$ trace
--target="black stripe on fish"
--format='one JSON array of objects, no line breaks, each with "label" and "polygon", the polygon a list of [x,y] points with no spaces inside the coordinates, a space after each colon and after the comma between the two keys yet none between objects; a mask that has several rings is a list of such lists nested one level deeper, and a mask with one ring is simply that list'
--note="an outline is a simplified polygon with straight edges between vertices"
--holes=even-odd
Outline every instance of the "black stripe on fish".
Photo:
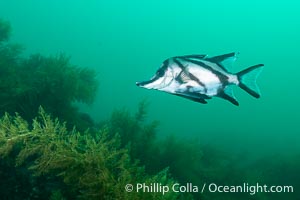
[{"label": "black stripe on fish", "polygon": [[169,63],[169,59],[166,59],[163,63],[163,67],[167,68]]},{"label": "black stripe on fish", "polygon": [[205,93],[207,90],[207,89],[204,83],[202,82],[196,77],[192,74],[188,72],[189,73],[184,72],[187,70],[185,70],[185,66],[180,62],[176,59],[176,58],[175,56],[174,61],[182,70],[178,76],[177,75],[176,80],[180,82],[180,83],[184,83],[184,81],[181,76],[184,75],[181,73],[185,73],[183,74],[191,79],[189,80],[192,80],[196,82],[203,87],[204,87]]},{"label": "black stripe on fish", "polygon": [[216,75],[220,80],[221,83],[223,84],[227,84],[228,82],[228,77],[222,73],[216,70],[212,67],[200,61],[193,60],[184,58],[182,59],[188,62],[190,62],[206,69],[210,71]]},{"label": "black stripe on fish", "polygon": [[185,68],[185,66],[181,63],[175,58],[179,58],[178,57],[174,57],[173,61],[182,69],[183,72]]},{"label": "black stripe on fish", "polygon": [[193,80],[195,81],[204,88],[204,89],[205,94],[207,92],[207,88],[205,84],[203,83],[196,77],[192,74],[190,73],[188,73],[189,77]]},{"label": "black stripe on fish", "polygon": [[177,81],[181,84],[187,82],[185,81],[183,76],[187,76],[184,71],[185,67],[175,58],[177,57],[174,57],[173,60],[181,69],[181,71],[175,79]]},{"label": "black stripe on fish", "polygon": [[155,78],[152,79],[152,81],[156,80],[161,77],[164,76],[165,72],[168,67],[169,61],[169,59],[168,59],[164,61],[162,67],[157,70]]}]

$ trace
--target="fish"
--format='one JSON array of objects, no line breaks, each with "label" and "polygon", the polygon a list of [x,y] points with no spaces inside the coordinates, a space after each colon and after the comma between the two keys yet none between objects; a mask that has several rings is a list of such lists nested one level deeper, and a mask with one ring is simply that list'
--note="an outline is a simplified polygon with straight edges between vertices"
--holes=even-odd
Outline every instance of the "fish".
[{"label": "fish", "polygon": [[212,99],[212,97],[218,97],[226,100],[239,107],[239,103],[233,93],[233,86],[238,86],[252,96],[258,99],[261,95],[259,88],[256,82],[259,75],[264,67],[264,64],[256,64],[237,73],[232,73],[232,67],[239,53],[234,52],[225,54],[211,57],[204,54],[189,55],[172,57],[164,60],[161,66],[150,80],[146,81],[136,82],[136,85],[143,88],[157,90],[188,99],[203,104],[207,104],[207,100]]}]

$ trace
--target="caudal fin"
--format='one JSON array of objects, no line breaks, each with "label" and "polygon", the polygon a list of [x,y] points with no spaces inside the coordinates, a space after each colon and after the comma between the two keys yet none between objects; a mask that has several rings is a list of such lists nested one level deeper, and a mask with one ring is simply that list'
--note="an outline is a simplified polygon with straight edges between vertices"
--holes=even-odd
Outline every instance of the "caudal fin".
[{"label": "caudal fin", "polygon": [[256,82],[257,78],[262,70],[264,65],[263,64],[259,64],[254,66],[253,66],[246,69],[242,71],[237,73],[238,78],[239,82],[239,87],[243,89],[248,93],[254,97],[259,98],[260,96],[260,92]]}]

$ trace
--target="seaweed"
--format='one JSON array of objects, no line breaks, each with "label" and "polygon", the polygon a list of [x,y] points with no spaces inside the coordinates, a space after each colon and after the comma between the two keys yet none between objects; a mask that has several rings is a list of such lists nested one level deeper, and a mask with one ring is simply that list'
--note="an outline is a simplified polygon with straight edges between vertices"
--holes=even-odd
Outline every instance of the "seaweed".
[{"label": "seaweed", "polygon": [[[58,119],[52,120],[50,116],[46,114],[44,110],[40,107],[38,118],[35,118],[30,129],[27,122],[18,115],[13,117],[6,113],[0,120],[0,142],[1,144],[0,155],[2,159],[8,158],[14,160],[17,168],[23,167],[30,172],[35,179],[32,188],[35,188],[35,195],[39,198],[50,198],[55,199],[59,198],[76,199],[176,199],[178,194],[174,193],[170,193],[163,196],[161,193],[149,193],[127,192],[123,189],[127,183],[161,183],[165,185],[171,185],[175,182],[169,175],[168,170],[165,169],[155,175],[149,175],[145,173],[144,168],[131,161],[127,149],[120,147],[120,137],[116,135],[108,137],[109,132],[107,128],[100,129],[96,138],[87,133],[83,134],[75,130],[67,131],[65,124],[60,123]],[[36,185],[39,178],[55,183],[46,191],[42,190],[41,185]]]},{"label": "seaweed", "polygon": [[151,173],[151,167],[152,163],[156,160],[157,149],[156,140],[156,130],[158,125],[158,121],[152,121],[148,122],[146,121],[147,115],[147,106],[148,104],[146,100],[144,100],[139,103],[137,112],[134,114],[130,113],[128,110],[124,109],[115,110],[112,114],[111,117],[107,123],[110,133],[117,133],[120,135],[121,147],[125,147],[130,149],[129,153],[132,158],[137,160],[141,162],[145,166],[147,171]]}]

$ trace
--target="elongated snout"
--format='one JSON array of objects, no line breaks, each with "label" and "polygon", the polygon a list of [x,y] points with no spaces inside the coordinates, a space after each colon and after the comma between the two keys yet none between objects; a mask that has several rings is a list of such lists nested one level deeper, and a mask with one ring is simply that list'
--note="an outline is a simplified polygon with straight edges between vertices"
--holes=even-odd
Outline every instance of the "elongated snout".
[{"label": "elongated snout", "polygon": [[136,82],[136,83],[137,86],[141,86],[142,85],[141,82]]},{"label": "elongated snout", "polygon": [[136,82],[136,85],[143,88],[150,89],[156,89],[160,88],[160,81],[159,81],[155,78],[152,79],[147,81]]},{"label": "elongated snout", "polygon": [[148,80],[150,81],[146,81],[136,82],[136,85],[140,87],[144,87],[148,84],[152,83],[152,80]]}]

